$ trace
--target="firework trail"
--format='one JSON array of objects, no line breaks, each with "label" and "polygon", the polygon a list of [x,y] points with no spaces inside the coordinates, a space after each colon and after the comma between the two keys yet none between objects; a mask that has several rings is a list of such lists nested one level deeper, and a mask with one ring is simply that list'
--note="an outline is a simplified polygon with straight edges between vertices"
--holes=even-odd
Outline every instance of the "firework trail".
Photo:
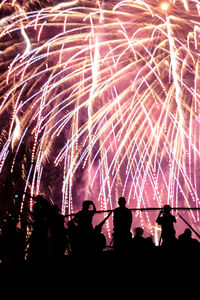
[{"label": "firework trail", "polygon": [[[20,187],[34,194],[42,192],[60,205],[63,214],[75,211],[86,197],[92,198],[100,209],[111,209],[115,207],[117,198],[125,194],[129,206],[134,207],[162,206],[167,203],[173,206],[199,206],[198,174],[200,163],[199,127],[200,119],[199,85],[200,67],[200,30],[200,1],[156,1],[73,1],[26,1],[26,5],[22,2],[3,0],[0,6],[2,12],[0,21],[1,71],[0,79],[1,97],[0,111],[1,117],[1,139],[0,168],[3,180],[11,173],[15,179],[20,170]],[[152,234],[154,226],[146,212],[146,216],[139,215],[142,224],[146,222]],[[192,222],[198,226],[199,214],[192,214]]]}]

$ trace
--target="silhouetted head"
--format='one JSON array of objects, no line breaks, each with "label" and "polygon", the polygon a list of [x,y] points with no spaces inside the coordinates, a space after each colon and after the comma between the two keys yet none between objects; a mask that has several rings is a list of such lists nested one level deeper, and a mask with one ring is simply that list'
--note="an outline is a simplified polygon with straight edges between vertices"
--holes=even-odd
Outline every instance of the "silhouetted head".
[{"label": "silhouetted head", "polygon": [[35,198],[36,203],[34,205],[34,213],[42,215],[44,215],[48,213],[50,208],[51,208],[51,206],[49,202],[41,195],[37,195]]},{"label": "silhouetted head", "polygon": [[83,201],[82,205],[82,209],[85,210],[89,210],[90,204],[91,206],[91,201],[90,200],[87,200]]},{"label": "silhouetted head", "polygon": [[141,227],[137,227],[136,229],[135,227],[135,234],[138,236],[142,236],[144,231]]},{"label": "silhouetted head", "polygon": [[96,225],[94,229],[94,232],[98,234],[100,234],[102,229],[102,226],[100,225]]},{"label": "silhouetted head", "polygon": [[171,209],[170,205],[165,205],[163,208],[164,213],[169,214],[171,210]]},{"label": "silhouetted head", "polygon": [[37,195],[35,198],[36,203],[37,202],[41,202],[45,201],[44,197],[41,195]]},{"label": "silhouetted head", "polygon": [[118,200],[118,203],[120,207],[125,207],[126,203],[126,199],[124,197],[120,197]]},{"label": "silhouetted head", "polygon": [[191,230],[188,228],[186,228],[184,232],[184,236],[187,238],[191,238],[192,234]]}]

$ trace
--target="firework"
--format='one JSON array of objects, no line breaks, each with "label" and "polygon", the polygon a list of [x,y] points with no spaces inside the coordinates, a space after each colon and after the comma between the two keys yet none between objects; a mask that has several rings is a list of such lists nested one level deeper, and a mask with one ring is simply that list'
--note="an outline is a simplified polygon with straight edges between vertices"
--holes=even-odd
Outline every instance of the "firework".
[{"label": "firework", "polygon": [[[0,37],[1,41],[1,79],[0,84],[2,93],[0,109],[2,124],[0,164],[3,179],[10,174],[16,179],[20,169],[19,182],[15,179],[15,186],[28,191],[33,195],[43,193],[54,202],[59,203],[63,214],[76,211],[84,199],[89,198],[94,200],[99,209],[113,209],[119,196],[125,195],[129,207],[141,207],[162,206],[167,203],[173,206],[199,206],[198,172],[200,165],[199,125],[200,119],[199,87],[200,65],[199,39],[200,33],[199,1],[138,1],[77,1],[26,1],[26,6],[15,1],[2,1],[1,8],[2,12]],[[148,213],[144,216],[137,214],[142,224],[146,224],[152,234],[155,225],[150,219]],[[199,215],[192,213],[191,221],[198,227]]]}]

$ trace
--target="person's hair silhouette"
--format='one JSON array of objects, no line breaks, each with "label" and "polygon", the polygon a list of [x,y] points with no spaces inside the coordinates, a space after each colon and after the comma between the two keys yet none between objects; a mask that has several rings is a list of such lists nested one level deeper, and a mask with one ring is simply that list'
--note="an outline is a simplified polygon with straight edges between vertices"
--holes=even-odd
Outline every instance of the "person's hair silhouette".
[{"label": "person's hair silhouette", "polygon": [[132,239],[132,247],[134,251],[137,250],[137,251],[140,250],[144,250],[144,249],[146,245],[146,241],[144,237],[143,236],[144,231],[143,228],[139,227],[136,227],[134,231],[134,233],[135,233],[133,238]]},{"label": "person's hair silhouette", "polygon": [[[79,230],[84,232],[93,230],[92,221],[94,215],[96,211],[96,208],[93,202],[94,201],[86,200],[82,202],[82,210],[80,211],[76,214],[74,219],[77,224]],[[93,207],[92,208],[92,209],[89,208]]]}]

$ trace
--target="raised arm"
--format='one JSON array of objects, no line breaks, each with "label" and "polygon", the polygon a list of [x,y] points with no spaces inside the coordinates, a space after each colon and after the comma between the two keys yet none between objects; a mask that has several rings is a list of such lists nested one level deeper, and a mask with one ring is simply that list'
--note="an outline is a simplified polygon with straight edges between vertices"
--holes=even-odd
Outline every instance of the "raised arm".
[{"label": "raised arm", "polygon": [[156,221],[159,225],[160,218],[162,213],[163,213],[163,209],[161,209],[158,216],[156,220]]}]

